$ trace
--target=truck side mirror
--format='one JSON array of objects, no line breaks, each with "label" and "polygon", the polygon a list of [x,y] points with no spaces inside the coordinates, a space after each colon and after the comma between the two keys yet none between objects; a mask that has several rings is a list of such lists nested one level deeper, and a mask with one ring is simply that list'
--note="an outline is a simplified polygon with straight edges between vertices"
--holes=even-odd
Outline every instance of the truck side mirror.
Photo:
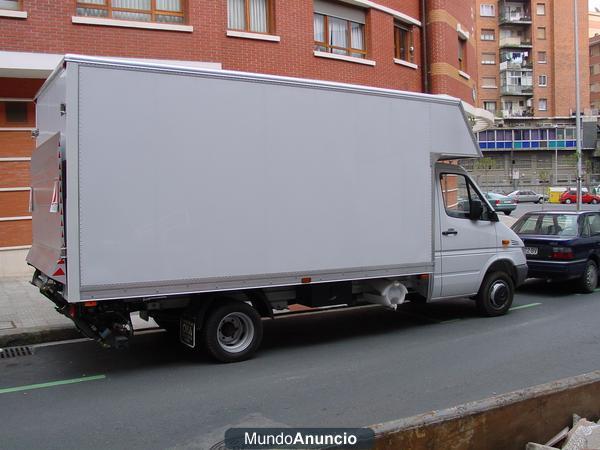
[{"label": "truck side mirror", "polygon": [[478,220],[480,219],[482,215],[484,210],[482,204],[480,200],[472,200],[470,206],[469,218],[472,220]]}]

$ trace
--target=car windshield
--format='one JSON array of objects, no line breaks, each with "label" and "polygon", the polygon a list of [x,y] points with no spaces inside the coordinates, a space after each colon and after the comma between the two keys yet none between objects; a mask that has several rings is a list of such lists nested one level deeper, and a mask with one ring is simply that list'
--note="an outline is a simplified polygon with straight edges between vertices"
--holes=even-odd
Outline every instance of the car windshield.
[{"label": "car windshield", "polygon": [[513,226],[513,230],[518,234],[523,235],[537,235],[560,236],[576,236],[578,231],[577,220],[578,215],[560,214],[531,214],[525,216],[521,219]]}]

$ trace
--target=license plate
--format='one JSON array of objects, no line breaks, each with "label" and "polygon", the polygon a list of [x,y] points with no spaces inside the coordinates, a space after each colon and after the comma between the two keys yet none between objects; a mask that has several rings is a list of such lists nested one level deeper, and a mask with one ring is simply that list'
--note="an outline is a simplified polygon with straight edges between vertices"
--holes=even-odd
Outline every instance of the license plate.
[{"label": "license plate", "polygon": [[537,255],[538,253],[538,248],[532,247],[525,247],[525,255]]},{"label": "license plate", "polygon": [[195,346],[195,321],[189,319],[181,318],[180,323],[180,342],[192,348],[196,347]]}]

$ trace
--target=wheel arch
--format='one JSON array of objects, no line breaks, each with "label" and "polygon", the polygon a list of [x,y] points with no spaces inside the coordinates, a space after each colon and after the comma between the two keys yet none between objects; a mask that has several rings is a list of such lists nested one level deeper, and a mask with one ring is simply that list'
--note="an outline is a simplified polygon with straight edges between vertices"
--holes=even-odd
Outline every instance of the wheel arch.
[{"label": "wheel arch", "polygon": [[511,260],[507,259],[496,259],[489,264],[485,271],[482,271],[482,275],[480,281],[480,285],[488,274],[495,272],[500,271],[507,273],[510,277],[516,287],[518,281],[518,277],[516,268],[514,264]]}]

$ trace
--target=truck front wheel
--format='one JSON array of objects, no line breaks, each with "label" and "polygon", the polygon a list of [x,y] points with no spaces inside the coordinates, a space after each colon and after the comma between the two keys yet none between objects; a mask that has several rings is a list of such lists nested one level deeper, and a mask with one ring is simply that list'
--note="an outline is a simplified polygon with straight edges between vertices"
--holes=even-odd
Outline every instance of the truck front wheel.
[{"label": "truck front wheel", "polygon": [[221,301],[217,300],[213,308],[207,313],[202,331],[202,339],[209,353],[217,360],[228,363],[242,361],[250,358],[260,345],[263,331],[261,317],[253,307],[244,302],[227,300]]},{"label": "truck front wheel", "polygon": [[487,274],[476,297],[476,304],[478,309],[481,314],[488,317],[499,316],[504,314],[508,311],[512,304],[514,295],[514,284],[511,278],[508,274],[499,271]]}]

